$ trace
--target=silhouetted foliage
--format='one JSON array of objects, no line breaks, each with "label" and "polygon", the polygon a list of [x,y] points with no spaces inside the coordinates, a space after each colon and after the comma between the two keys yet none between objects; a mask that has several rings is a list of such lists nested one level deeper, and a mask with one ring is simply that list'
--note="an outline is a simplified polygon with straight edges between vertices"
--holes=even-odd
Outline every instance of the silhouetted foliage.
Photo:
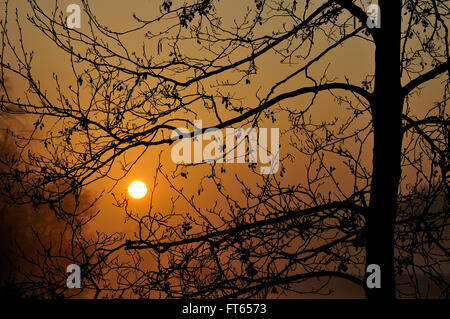
[{"label": "silhouetted foliage", "polygon": [[[141,12],[132,16],[136,26],[127,30],[102,23],[87,0],[83,1],[84,28],[67,29],[62,7],[48,13],[34,0],[28,0],[31,12],[27,21],[70,58],[71,85],[63,86],[57,73],[53,75],[54,89],[44,87],[33,70],[33,54],[27,51],[23,38],[12,39],[10,29],[15,27],[21,35],[20,19],[15,26],[14,14],[6,10],[0,25],[2,40],[1,74],[3,93],[1,102],[4,112],[34,116],[34,130],[26,134],[9,133],[18,142],[18,154],[2,156],[1,191],[16,203],[50,208],[70,238],[71,253],[66,254],[41,246],[44,260],[34,263],[42,272],[24,280],[27,295],[53,297],[66,294],[64,269],[54,266],[59,257],[78,262],[83,268],[83,289],[96,297],[189,298],[282,296],[286,292],[328,294],[330,280],[337,277],[359,287],[369,298],[426,297],[417,279],[425,277],[439,289],[438,296],[448,298],[449,244],[449,123],[447,106],[449,91],[448,3],[437,0],[378,1],[381,9],[381,28],[368,28],[366,11],[369,1],[333,0],[326,1],[250,0],[246,11],[227,16],[220,0],[161,1],[160,12]],[[195,165],[180,165],[173,170],[160,157],[150,192],[151,201],[160,181],[174,194],[169,211],[159,212],[151,205],[145,214],[133,212],[126,197],[116,196],[116,205],[124,210],[127,222],[136,224],[136,233],[102,234],[85,239],[91,211],[65,208],[65,201],[78,202],[81,190],[101,179],[120,181],[146,152],[170,151],[170,134],[176,127],[187,127],[192,133],[194,120],[201,117],[213,127],[283,125],[280,171],[273,175],[260,175],[254,165],[236,172],[221,163],[203,163],[203,177],[194,180]],[[332,66],[348,63],[340,48],[370,47],[373,70],[362,78]],[[382,289],[366,289],[366,265],[374,263],[382,267]],[[26,82],[30,88],[15,100],[3,80],[7,76]],[[416,100],[422,90],[432,87],[431,105],[425,106]],[[282,78],[268,61],[290,66]],[[140,152],[133,161],[124,158],[131,150]],[[31,147],[42,144],[42,150]]]}]

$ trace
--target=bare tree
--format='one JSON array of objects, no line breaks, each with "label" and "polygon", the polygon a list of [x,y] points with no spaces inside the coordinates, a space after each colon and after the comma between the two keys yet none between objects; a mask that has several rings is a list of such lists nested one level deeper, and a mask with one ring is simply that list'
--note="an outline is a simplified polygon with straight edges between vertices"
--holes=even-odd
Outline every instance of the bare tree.
[{"label": "bare tree", "polygon": [[[14,135],[23,150],[20,159],[1,158],[6,169],[2,183],[15,191],[8,192],[9,197],[22,204],[53,206],[100,179],[121,180],[147,151],[172,145],[171,131],[183,126],[194,132],[194,120],[202,117],[219,130],[234,125],[257,127],[269,122],[281,124],[286,117],[289,125],[284,127],[282,148],[285,152],[278,174],[260,175],[252,164],[246,172],[229,177],[226,164],[205,162],[205,174],[194,191],[189,175],[193,165],[180,165],[171,173],[160,156],[152,193],[161,179],[175,194],[170,212],[156,212],[152,205],[144,216],[128,210],[128,198],[115,198],[137,229],[136,234],[100,235],[92,252],[84,249],[87,288],[95,290],[95,296],[186,297],[261,297],[288,292],[325,294],[331,277],[343,279],[365,291],[366,297],[388,299],[405,295],[424,296],[417,278],[426,275],[440,290],[440,296],[449,298],[449,282],[445,275],[449,265],[448,230],[449,125],[447,104],[449,87],[448,2],[435,0],[378,1],[380,21],[368,20],[366,9],[370,2],[345,0],[314,1],[250,0],[246,11],[229,18],[222,10],[223,2],[212,0],[181,1],[161,0],[160,13],[134,14],[135,27],[122,31],[101,22],[87,0],[83,0],[84,29],[67,29],[63,8],[46,11],[34,0],[28,0],[31,13],[27,21],[69,56],[73,83],[65,87],[54,73],[55,89],[44,88],[33,70],[33,52],[27,52],[19,17],[16,21],[17,41],[10,36],[14,18],[6,7],[1,23],[2,45],[1,51],[2,107],[7,112],[35,116],[34,132],[25,136]],[[329,69],[343,61],[341,48],[369,48],[374,68],[362,79],[352,74],[333,74]],[[381,266],[381,288],[369,289],[366,284],[366,266],[373,264]],[[29,89],[17,100],[5,84],[5,76],[27,82]],[[291,66],[282,77],[269,78],[269,60]],[[433,88],[432,106],[424,108],[416,99],[426,88]],[[317,109],[325,98],[334,100],[326,111],[334,116],[324,120]],[[289,177],[301,170],[288,163],[302,163],[301,177],[293,186]],[[219,204],[205,205],[202,196],[217,197]],[[131,149],[141,152],[132,162],[124,159]],[[238,182],[244,198],[237,198],[232,191]],[[63,209],[55,215],[71,225]],[[408,290],[402,289],[401,275],[406,273]],[[189,213],[180,210],[180,199],[189,207]],[[37,143],[43,145],[42,152],[31,148]],[[120,165],[121,176],[111,174]],[[310,283],[313,278],[321,279],[318,286]],[[141,47],[136,46],[136,39],[143,39]]]}]

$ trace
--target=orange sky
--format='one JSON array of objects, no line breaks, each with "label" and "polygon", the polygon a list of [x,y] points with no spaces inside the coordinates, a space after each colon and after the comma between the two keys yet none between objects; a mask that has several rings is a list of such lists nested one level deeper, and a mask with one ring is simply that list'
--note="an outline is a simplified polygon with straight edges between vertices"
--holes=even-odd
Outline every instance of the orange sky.
[{"label": "orange sky", "polygon": [[[330,63],[328,74],[342,82],[346,75],[353,84],[359,84],[367,74],[373,73],[373,60],[374,51],[372,45],[361,39],[349,40],[346,46],[336,50],[313,70],[319,73]],[[63,82],[69,83],[74,81],[72,77],[67,77],[68,56],[64,54],[50,41],[42,36],[39,31],[30,27],[29,23],[24,23],[24,41],[29,50],[34,50],[36,54],[33,71],[48,89],[51,94],[52,85],[51,72],[57,73]],[[151,17],[158,13],[160,1],[144,1],[94,0],[91,5],[99,20],[117,30],[122,30],[137,24],[130,18],[135,11],[141,17]],[[264,91],[288,72],[293,70],[296,66],[281,65],[278,59],[272,54],[258,59],[259,74],[253,77],[251,85],[237,87],[237,91],[245,100],[246,105],[256,105],[255,92],[260,87]],[[124,191],[131,180],[141,179],[147,182],[151,181],[155,167],[155,157],[158,152],[150,151],[125,180],[118,185],[117,192]],[[223,17],[224,24],[231,24],[234,19],[239,20],[248,4],[244,1],[221,1],[219,9]],[[330,118],[337,115],[341,112],[333,99],[328,95],[322,94],[314,108],[313,114],[315,118],[320,119]],[[429,88],[417,99],[416,114],[421,115],[439,88],[437,85]],[[17,6],[22,21],[29,9],[25,0],[17,0],[10,3],[11,7]],[[308,83],[300,77],[298,81],[292,81],[284,87],[282,91],[291,90]],[[284,105],[296,104],[300,107],[309,99],[297,98],[286,101]],[[130,38],[127,43],[131,46],[141,47],[142,39]],[[73,0],[58,1],[62,10],[69,4],[78,2]],[[14,82],[15,91],[19,96],[24,87],[19,82]],[[49,9],[53,7],[53,1],[47,1],[40,4],[45,8]],[[288,153],[287,142],[282,140],[281,152]],[[156,43],[148,43],[151,52],[156,54]],[[282,129],[287,127],[287,121],[283,120],[277,123]],[[292,182],[298,181],[299,176],[289,175],[288,180]],[[208,123],[209,114],[200,117],[204,123]],[[87,18],[82,16],[82,27],[81,31],[87,30],[83,20]],[[273,24],[269,24],[260,31],[264,32],[271,28]],[[295,168],[304,166],[300,162],[295,162]],[[104,205],[111,201],[106,195]],[[140,200],[138,207],[142,207],[144,200]],[[109,182],[105,182],[101,187],[107,187]],[[100,189],[97,185],[92,191]],[[161,195],[161,200],[168,200]],[[112,211],[116,214],[113,207],[109,207]],[[188,51],[193,51],[188,48],[182,48]],[[166,167],[169,163],[164,161]],[[298,172],[301,176],[301,168]]]},{"label": "orange sky", "polygon": [[[373,61],[374,51],[372,45],[361,39],[349,40],[345,47],[337,49],[313,70],[319,73],[330,63],[328,74],[342,82],[347,75],[352,84],[359,85],[366,75],[373,73]],[[50,91],[53,85],[51,73],[56,72],[63,83],[70,83],[75,80],[67,73],[68,63],[68,55],[64,54],[50,41],[42,36],[40,32],[30,27],[29,23],[24,23],[24,37],[27,48],[34,50],[36,54],[33,71]],[[99,20],[117,30],[136,25],[130,17],[135,12],[141,17],[149,17],[157,15],[160,1],[140,1],[96,0],[91,5]],[[278,58],[271,54],[257,60],[260,74],[252,77],[252,85],[238,87],[236,91],[240,96],[245,98],[246,105],[255,105],[256,100],[255,95],[256,90],[261,86],[263,92],[297,66],[281,65]],[[147,152],[142,160],[137,164],[126,178],[120,182],[115,190],[116,195],[125,192],[129,183],[136,179],[144,180],[151,189],[159,149]],[[312,114],[317,119],[325,119],[340,115],[342,111],[330,95],[322,94],[318,99]],[[108,226],[109,230],[119,230],[121,211],[111,205],[111,195],[107,194],[103,198],[101,206],[105,211],[101,217],[101,225]],[[222,14],[224,24],[231,24],[234,19],[239,20],[247,5],[245,1],[221,1],[219,10]],[[304,163],[300,157],[291,166],[293,172],[285,179],[286,183],[297,183],[304,179],[303,172]],[[156,193],[157,203],[162,209],[166,208],[170,196],[166,186],[160,186],[160,190]],[[438,86],[430,88],[427,93],[418,98],[418,104],[417,113],[423,113],[419,110],[429,102],[434,93],[432,89]],[[205,172],[196,168],[191,171],[188,184],[193,187],[192,192],[196,192],[197,179]],[[11,7],[17,6],[22,20],[29,8],[25,0],[11,2]],[[291,81],[284,87],[283,91],[291,90],[310,83],[299,77],[297,81]],[[288,100],[282,105],[296,105],[300,108],[309,101],[308,97]],[[137,210],[143,210],[148,202],[148,197],[141,200],[131,200],[130,205]],[[88,189],[94,193],[101,189],[107,189],[111,183],[105,180],[97,183]],[[281,156],[289,152],[288,142],[283,136],[281,140]],[[229,176],[233,176],[232,170],[243,168],[240,174],[245,174],[246,165],[233,164],[229,169]],[[164,162],[164,169],[168,170],[173,166],[167,156],[169,148],[165,147]],[[140,48],[142,39],[130,38],[127,43],[132,47]],[[289,125],[285,118],[275,124],[267,123],[267,127],[277,125],[283,130]],[[19,82],[14,82],[15,91],[19,96],[24,87]],[[78,1],[68,0],[59,2],[62,10],[69,4]],[[146,43],[152,53],[156,55],[156,43]],[[49,9],[53,7],[52,1],[41,2],[44,8]],[[210,115],[200,113],[200,118],[206,124]],[[87,17],[82,15],[82,31],[86,31],[86,25],[83,20]],[[273,24],[268,24],[261,32],[269,31]],[[138,154],[138,150],[129,152],[129,158]],[[341,176],[345,182],[347,177],[344,171]],[[209,200],[210,196],[206,196],[205,203]],[[187,47],[182,49],[192,51]]]},{"label": "orange sky", "polygon": [[[328,75],[343,83],[347,76],[352,84],[359,85],[366,75],[374,73],[374,47],[361,39],[349,40],[346,46],[336,50],[313,69],[319,75],[329,63]],[[51,72],[58,73],[62,82],[69,83],[74,81],[67,69],[69,65],[67,55],[62,53],[52,42],[42,36],[39,31],[31,28],[27,22],[24,26],[24,37],[27,48],[36,52],[33,72],[50,91],[53,86]],[[147,1],[97,0],[92,2],[92,9],[105,24],[117,29],[123,29],[134,25],[131,16],[135,11],[140,17],[157,15],[160,1],[146,0]],[[235,91],[244,98],[246,105],[255,105],[256,101],[255,94],[260,86],[265,93],[271,85],[281,79],[289,72],[293,71],[297,66],[281,65],[277,56],[271,54],[256,60],[260,74],[253,76],[251,85],[239,86]],[[174,166],[170,159],[170,147],[162,147],[149,150],[132,170],[127,177],[120,181],[113,192],[118,195],[125,193],[130,182],[137,179],[144,181],[148,186],[150,194],[154,186],[153,181],[159,151],[164,149],[163,160],[163,169],[169,173]],[[122,210],[112,205],[112,194],[105,193],[99,205],[102,212],[95,222],[98,229],[110,232],[117,231],[125,231],[131,235],[135,225],[129,223],[123,224],[124,215]],[[340,116],[345,113],[329,94],[319,95],[312,114],[317,121]],[[225,166],[227,170],[227,188],[233,196],[242,196],[241,192],[234,181],[234,172],[245,177],[250,184],[256,180],[248,173],[247,164],[230,164]],[[225,24],[240,18],[248,2],[242,1],[220,1],[220,8]],[[188,190],[189,194],[196,194],[201,177],[208,168],[196,168],[191,169],[187,181],[179,177],[174,182]],[[155,194],[155,210],[163,211],[170,208],[170,197],[174,195],[162,178]],[[290,173],[283,179],[284,183],[296,184],[305,180],[304,159],[300,155],[294,163],[288,164]],[[433,100],[439,90],[439,85],[430,85],[414,103],[414,113],[420,116]],[[130,201],[130,208],[139,213],[144,213],[148,206],[151,197],[147,196],[143,199]],[[109,190],[112,181],[103,180],[88,187],[89,191],[95,194],[104,189]],[[217,198],[216,194],[209,191],[204,193],[198,203],[202,206],[213,206],[213,200]],[[29,8],[25,0],[15,0],[9,5],[18,7],[22,20]],[[298,80],[289,82],[282,91],[292,90],[304,85],[311,85],[300,76]],[[292,99],[283,103],[284,106],[303,106],[309,101],[309,97]],[[265,122],[262,127],[279,126],[282,130],[288,127],[288,120],[282,118],[276,123]],[[281,157],[292,150],[288,145],[288,136],[283,135],[281,139]],[[340,174],[344,185],[350,193],[352,177],[343,170]],[[132,38],[126,41],[130,46],[138,49],[141,45],[142,39]],[[13,82],[15,94],[20,95],[24,88],[21,82]],[[199,118],[206,124],[212,116],[200,111]],[[61,8],[65,8],[70,3],[78,3],[74,0],[60,1]],[[151,53],[156,54],[156,42],[147,44]],[[130,159],[138,154],[139,150],[132,150],[126,155]],[[364,160],[370,165],[370,142],[367,147],[369,157]],[[187,208],[186,204],[180,203],[179,209]],[[325,42],[316,44],[320,48],[324,48]],[[41,4],[50,7],[51,0]],[[194,48],[185,47],[184,50],[192,52]],[[82,31],[86,29],[82,16]],[[265,28],[269,29],[273,26],[269,24]],[[226,74],[232,78],[234,74]]]}]

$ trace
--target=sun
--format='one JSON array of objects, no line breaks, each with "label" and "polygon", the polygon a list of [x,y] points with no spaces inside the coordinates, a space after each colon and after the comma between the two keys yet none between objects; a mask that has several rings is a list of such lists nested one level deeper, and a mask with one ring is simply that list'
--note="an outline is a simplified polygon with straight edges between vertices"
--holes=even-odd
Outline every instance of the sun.
[{"label": "sun", "polygon": [[146,195],[147,191],[147,188],[145,184],[141,181],[135,181],[131,183],[128,188],[128,192],[132,198],[138,199],[142,198]]}]

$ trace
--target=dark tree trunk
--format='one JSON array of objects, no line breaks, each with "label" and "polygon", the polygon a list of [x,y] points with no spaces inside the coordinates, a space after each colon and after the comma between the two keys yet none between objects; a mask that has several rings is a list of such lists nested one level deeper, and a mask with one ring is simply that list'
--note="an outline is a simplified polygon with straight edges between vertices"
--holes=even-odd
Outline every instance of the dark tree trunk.
[{"label": "dark tree trunk", "polygon": [[367,218],[366,266],[370,264],[378,264],[381,269],[381,288],[366,289],[366,296],[371,299],[395,299],[394,249],[393,245],[394,233],[394,222],[397,209],[397,195],[401,171],[400,160],[402,138],[401,127],[401,119],[403,100],[400,78],[400,47],[401,25],[401,0],[379,0],[381,16],[381,28],[375,30],[375,41],[376,45],[375,60],[375,77],[374,96],[371,104],[374,130],[373,173],[371,187],[370,209]]}]

